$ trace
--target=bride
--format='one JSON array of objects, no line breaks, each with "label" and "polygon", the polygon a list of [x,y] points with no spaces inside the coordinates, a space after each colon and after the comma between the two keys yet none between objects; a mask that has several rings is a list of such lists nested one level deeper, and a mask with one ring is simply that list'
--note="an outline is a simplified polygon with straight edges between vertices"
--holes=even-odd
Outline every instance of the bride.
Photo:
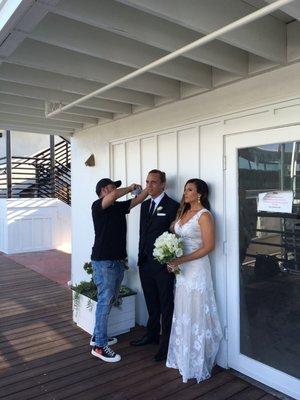
[{"label": "bride", "polygon": [[180,273],[176,275],[174,310],[171,332],[166,365],[179,370],[184,382],[191,378],[197,378],[197,383],[210,377],[222,335],[216,305],[211,276],[211,270],[208,255],[214,248],[214,224],[212,216],[209,211],[208,190],[207,184],[203,180],[197,179],[189,179],[185,185],[183,198],[176,219],[173,224],[174,232],[183,238],[184,248],[184,255],[171,261],[168,266],[169,273],[180,268]]}]

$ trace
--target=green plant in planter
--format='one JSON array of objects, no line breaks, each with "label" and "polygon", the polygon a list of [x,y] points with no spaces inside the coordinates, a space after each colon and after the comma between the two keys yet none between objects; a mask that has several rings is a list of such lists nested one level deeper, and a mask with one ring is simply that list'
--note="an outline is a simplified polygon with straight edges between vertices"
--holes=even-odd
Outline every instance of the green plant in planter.
[{"label": "green plant in planter", "polygon": [[[81,294],[89,298],[88,308],[92,308],[92,300],[97,301],[97,288],[94,282],[92,276],[90,281],[82,281],[78,284],[71,287],[74,292],[75,292],[74,297],[74,309],[78,308],[79,296]],[[126,286],[122,285],[120,288],[119,294],[117,298],[114,303],[114,306],[120,307],[122,303],[122,298],[128,296],[136,294],[134,291]],[[85,271],[86,271],[88,275],[92,275],[93,271],[91,262],[86,262],[83,267]],[[124,269],[128,269],[127,263]]]}]

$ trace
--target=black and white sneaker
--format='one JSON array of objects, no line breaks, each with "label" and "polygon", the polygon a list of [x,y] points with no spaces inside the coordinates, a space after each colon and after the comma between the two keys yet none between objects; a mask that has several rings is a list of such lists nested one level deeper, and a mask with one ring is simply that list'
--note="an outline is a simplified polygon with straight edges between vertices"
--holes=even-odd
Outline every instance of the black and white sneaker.
[{"label": "black and white sneaker", "polygon": [[109,362],[117,362],[121,360],[121,356],[120,355],[115,353],[109,346],[100,347],[94,346],[92,349],[91,354],[94,356],[99,358],[104,361]]},{"label": "black and white sneaker", "polygon": [[[108,338],[108,346],[111,346],[118,343],[118,339],[114,337],[110,337],[112,338]],[[90,342],[90,346],[92,346],[92,347],[96,346],[95,337],[96,336],[92,336]]]}]

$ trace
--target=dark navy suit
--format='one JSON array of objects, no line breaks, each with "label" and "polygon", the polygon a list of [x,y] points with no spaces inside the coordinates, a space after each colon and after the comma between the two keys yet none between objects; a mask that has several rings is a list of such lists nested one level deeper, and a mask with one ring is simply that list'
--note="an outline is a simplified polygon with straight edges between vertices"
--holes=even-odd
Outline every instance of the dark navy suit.
[{"label": "dark navy suit", "polygon": [[171,224],[175,219],[179,204],[164,193],[164,195],[154,212],[150,217],[149,212],[151,199],[144,201],[141,206],[139,251],[138,262],[141,282],[149,315],[147,326],[147,335],[150,339],[157,340],[160,332],[160,316],[161,318],[162,326],[161,351],[167,352],[168,345],[172,321],[173,310],[174,306],[173,302],[174,298],[174,274],[168,272],[166,266],[158,263],[153,257],[154,242],[162,233],[169,230]]}]

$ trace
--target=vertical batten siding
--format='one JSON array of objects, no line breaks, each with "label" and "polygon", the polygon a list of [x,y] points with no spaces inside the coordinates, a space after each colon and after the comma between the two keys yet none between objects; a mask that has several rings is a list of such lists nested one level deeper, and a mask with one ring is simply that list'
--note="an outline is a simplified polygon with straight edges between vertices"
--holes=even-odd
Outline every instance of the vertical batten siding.
[{"label": "vertical batten siding", "polygon": [[[111,163],[113,166],[113,180],[122,179],[124,184],[129,184],[133,182],[140,182],[144,185],[148,171],[155,168],[159,168],[167,173],[167,192],[172,196],[179,200],[181,199],[183,186],[187,179],[200,176],[200,154],[199,150],[200,146],[199,127],[195,125],[181,128],[170,132],[157,132],[151,135],[147,135],[136,140],[126,140],[111,144],[112,151],[111,152],[112,158]],[[137,302],[137,321],[142,324],[146,324],[147,318],[146,308],[136,267],[139,235],[139,215],[140,207],[132,210],[128,219],[128,256],[131,269],[127,274],[126,279],[127,283],[133,288],[138,291]]]}]

